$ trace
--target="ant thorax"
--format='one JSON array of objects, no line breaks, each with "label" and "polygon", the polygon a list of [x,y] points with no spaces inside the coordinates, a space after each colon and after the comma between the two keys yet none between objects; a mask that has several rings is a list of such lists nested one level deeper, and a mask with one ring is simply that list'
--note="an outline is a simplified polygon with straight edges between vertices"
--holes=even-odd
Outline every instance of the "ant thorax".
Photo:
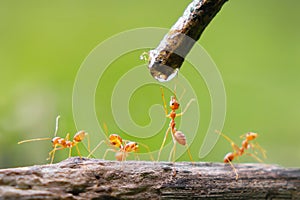
[{"label": "ant thorax", "polygon": [[135,142],[129,142],[125,145],[124,150],[126,152],[137,152],[138,150],[138,144]]}]

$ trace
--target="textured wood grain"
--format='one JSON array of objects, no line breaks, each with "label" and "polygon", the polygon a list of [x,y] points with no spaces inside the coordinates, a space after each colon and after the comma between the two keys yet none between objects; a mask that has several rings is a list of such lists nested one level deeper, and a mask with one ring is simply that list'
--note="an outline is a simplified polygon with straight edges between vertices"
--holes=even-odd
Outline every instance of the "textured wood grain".
[{"label": "textured wood grain", "polygon": [[133,161],[119,162],[94,159],[81,159],[75,157],[56,164],[25,167],[19,168],[4,169],[0,170],[0,191],[1,199],[114,199],[186,199],[203,198],[222,199],[226,198],[231,199],[300,199],[300,169],[287,169],[275,165],[255,164],[235,164],[240,177],[237,181],[233,172],[230,166],[222,163],[181,163],[155,162]]}]

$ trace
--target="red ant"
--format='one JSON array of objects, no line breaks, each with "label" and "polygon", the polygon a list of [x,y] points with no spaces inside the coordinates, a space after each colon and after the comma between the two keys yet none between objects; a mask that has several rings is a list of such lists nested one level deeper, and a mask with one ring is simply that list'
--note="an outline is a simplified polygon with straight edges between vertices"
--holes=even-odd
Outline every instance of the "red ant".
[{"label": "red ant", "polygon": [[235,158],[237,158],[245,153],[245,154],[250,156],[257,160],[257,161],[262,163],[263,162],[260,158],[255,155],[251,153],[245,152],[245,150],[250,149],[258,149],[262,153],[264,158],[266,158],[266,154],[264,149],[258,144],[253,144],[249,142],[255,140],[258,136],[258,134],[253,132],[249,132],[239,137],[241,138],[245,138],[243,139],[241,147],[240,147],[233,142],[228,136],[218,131],[215,131],[222,136],[228,141],[230,142],[233,149],[233,152],[227,153],[224,158],[224,163],[230,163],[230,164],[236,175],[236,179],[238,179],[238,175],[237,171],[233,165],[232,162]]},{"label": "red ant", "polygon": [[[25,140],[18,142],[18,144],[20,144],[28,142],[46,140],[51,140],[53,147],[53,151],[52,149],[49,153],[49,157],[47,160],[51,158],[51,160],[50,164],[52,164],[54,159],[55,153],[58,150],[69,148],[69,157],[71,157],[71,151],[73,147],[76,147],[77,152],[81,159],[81,155],[78,146],[77,146],[79,142],[80,142],[89,134],[82,130],[76,133],[74,136],[72,141],[68,140],[70,139],[70,135],[71,134],[67,133],[66,138],[56,137],[57,133],[58,129],[58,123],[60,116],[57,116],[56,121],[56,126],[54,135],[55,137],[53,138],[40,138]],[[88,139],[88,150],[90,149],[89,138]]]},{"label": "red ant", "polygon": [[180,105],[178,101],[177,100],[175,92],[174,91],[174,96],[171,96],[170,105],[169,103],[171,111],[168,115],[168,111],[164,95],[163,87],[159,88],[161,89],[162,96],[164,107],[165,113],[167,118],[170,118],[170,121],[169,126],[167,130],[158,154],[158,159],[156,160],[159,160],[162,149],[166,141],[167,136],[170,130],[171,130],[173,142],[173,147],[171,151],[169,156],[169,160],[171,159],[172,153],[173,155],[173,159],[171,160],[175,161],[176,142],[180,143],[179,144],[187,147],[188,154],[191,161],[193,161],[192,156],[188,147],[187,144],[186,138],[183,132],[177,130],[175,126],[176,126],[175,118],[179,116],[182,116],[187,110],[190,105],[196,99],[191,99],[188,103],[183,112],[182,112],[178,114],[177,115],[176,110],[178,110]]},{"label": "red ant", "polygon": [[[109,151],[111,151],[115,152],[115,156],[116,160],[121,161],[125,161],[128,156],[129,153],[138,153],[139,149],[139,144],[136,142],[129,141],[127,140],[123,140],[119,135],[115,134],[110,134],[109,137],[109,141],[102,140],[90,153],[88,156],[89,157],[98,149],[103,142],[107,142],[111,146],[114,148],[116,148],[119,150],[113,149],[107,149],[104,154],[103,158],[104,160],[106,156]],[[104,124],[105,133],[108,134],[108,130],[106,124]],[[144,146],[148,151],[150,153],[148,146],[140,143],[140,145]],[[153,160],[151,153],[150,155],[151,159]],[[136,154],[135,155],[138,157]]]}]

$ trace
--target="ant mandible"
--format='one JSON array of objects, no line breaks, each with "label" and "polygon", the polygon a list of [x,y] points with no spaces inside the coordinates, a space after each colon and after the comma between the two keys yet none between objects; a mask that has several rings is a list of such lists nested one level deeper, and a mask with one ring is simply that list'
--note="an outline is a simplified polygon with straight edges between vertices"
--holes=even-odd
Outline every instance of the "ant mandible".
[{"label": "ant mandible", "polygon": [[258,134],[253,132],[249,132],[240,136],[240,138],[244,138],[240,147],[233,142],[228,136],[219,131],[216,131],[216,133],[217,133],[224,137],[231,145],[233,149],[233,152],[230,152],[226,154],[223,161],[225,162],[223,163],[230,163],[231,166],[236,175],[236,181],[238,178],[238,174],[236,168],[233,166],[232,161],[236,158],[240,157],[245,153],[245,154],[250,156],[257,160],[257,161],[262,163],[263,162],[259,157],[255,156],[257,155],[244,151],[251,148],[252,149],[258,149],[262,154],[265,159],[266,157],[266,153],[264,149],[257,143],[256,144],[250,143],[251,141],[255,140],[258,136]]},{"label": "ant mandible", "polygon": [[174,96],[171,96],[170,104],[170,108],[171,110],[169,114],[168,111],[165,99],[163,88],[161,86],[160,90],[161,88],[162,97],[164,106],[164,110],[167,118],[170,118],[170,121],[169,126],[166,132],[161,146],[158,155],[158,159],[156,160],[159,160],[161,152],[166,141],[167,136],[170,130],[171,130],[173,142],[173,147],[171,151],[169,156],[169,160],[171,159],[172,153],[173,155],[173,159],[171,160],[175,161],[176,142],[180,143],[179,144],[187,147],[188,154],[191,161],[193,161],[192,156],[188,147],[187,144],[186,138],[183,132],[177,130],[175,126],[176,126],[175,118],[179,116],[181,116],[186,112],[188,108],[195,99],[191,99],[188,103],[183,112],[177,114],[176,112],[179,108],[180,104],[177,100],[175,92],[174,91]]},{"label": "ant mandible", "polygon": [[[74,136],[72,141],[68,140],[70,139],[70,135],[68,132],[65,138],[57,137],[58,125],[59,120],[60,116],[57,116],[56,121],[56,126],[54,136],[54,138],[38,138],[26,140],[24,140],[17,143],[20,144],[28,142],[46,140],[51,140],[53,147],[53,148],[49,153],[49,157],[47,160],[51,158],[50,164],[52,164],[54,159],[55,153],[58,150],[69,148],[69,157],[71,157],[71,152],[73,147],[76,147],[77,152],[81,159],[81,155],[79,149],[77,145],[89,134],[82,130],[76,133]],[[90,146],[89,137],[88,140],[88,151],[90,151]]]},{"label": "ant mandible", "polygon": [[[105,142],[109,144],[109,146],[111,146],[117,149],[107,149],[104,154],[103,158],[104,160],[106,156],[109,151],[111,151],[115,152],[115,157],[117,161],[125,161],[128,156],[129,153],[136,153],[134,154],[138,157],[136,154],[139,150],[139,145],[137,142],[127,141],[129,140],[124,140],[117,134],[110,134],[108,140],[109,138],[108,143],[106,140],[102,140],[90,153],[88,156],[88,158]],[[140,142],[140,145],[144,146],[150,154],[150,150],[147,145],[141,144]],[[104,127],[106,135],[108,134],[108,130],[106,124],[104,124]],[[153,160],[151,153],[150,155],[151,159]]]}]

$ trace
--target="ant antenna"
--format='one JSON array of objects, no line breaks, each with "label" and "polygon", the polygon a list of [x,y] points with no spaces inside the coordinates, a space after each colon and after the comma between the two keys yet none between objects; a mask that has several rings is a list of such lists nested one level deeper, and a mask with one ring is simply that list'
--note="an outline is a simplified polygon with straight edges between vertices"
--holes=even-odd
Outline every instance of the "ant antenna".
[{"label": "ant antenna", "polygon": [[60,115],[59,114],[56,118],[56,123],[54,136],[56,136],[57,135],[59,122]]},{"label": "ant antenna", "polygon": [[177,87],[177,84],[174,84],[174,88],[173,93],[175,98],[177,99],[176,91]]},{"label": "ant antenna", "polygon": [[108,137],[108,128],[106,123],[104,121],[103,126],[106,137]]},{"label": "ant antenna", "polygon": [[[176,77],[178,78],[174,80],[176,81],[174,88],[174,92],[173,92],[175,96],[175,97],[176,98],[180,103],[183,98],[186,92],[186,87],[184,87],[182,83],[177,80],[180,78]],[[177,99],[176,90],[177,89],[177,85],[179,85],[183,90],[181,93],[180,97]],[[178,74],[177,75],[178,77]]]},{"label": "ant antenna", "polygon": [[164,109],[166,116],[168,115],[168,111],[165,98],[163,87],[160,87],[161,91],[162,98],[163,102],[164,106],[163,104],[164,108]]},{"label": "ant antenna", "polygon": [[[37,141],[48,140],[52,140],[52,138],[34,138],[36,139],[32,139],[24,140],[17,143],[20,144],[28,142]],[[58,135],[57,134],[58,128],[58,122],[60,117],[59,114],[56,118],[56,126],[54,136]]]}]

